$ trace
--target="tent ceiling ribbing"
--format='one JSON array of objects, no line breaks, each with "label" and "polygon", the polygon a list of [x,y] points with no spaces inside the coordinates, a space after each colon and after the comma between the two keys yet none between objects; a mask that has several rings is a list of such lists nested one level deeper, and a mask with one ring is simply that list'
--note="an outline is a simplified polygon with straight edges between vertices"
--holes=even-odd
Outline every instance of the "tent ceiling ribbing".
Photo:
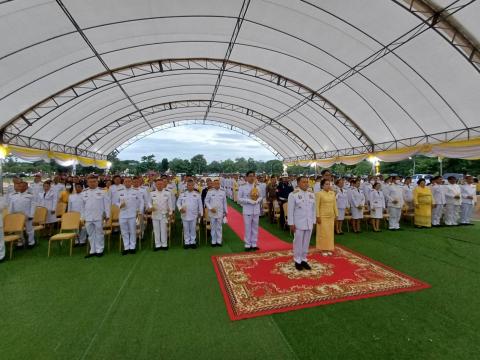
[{"label": "tent ceiling ribbing", "polygon": [[474,139],[480,137],[480,59],[478,38],[480,34],[480,1],[464,0],[451,1],[355,0],[346,1],[238,0],[135,0],[28,0],[0,1],[0,123],[4,143],[101,159],[124,148],[143,136],[171,127],[196,123],[218,125],[243,133],[262,143],[278,157],[287,161],[321,159],[369,153],[446,141]]}]

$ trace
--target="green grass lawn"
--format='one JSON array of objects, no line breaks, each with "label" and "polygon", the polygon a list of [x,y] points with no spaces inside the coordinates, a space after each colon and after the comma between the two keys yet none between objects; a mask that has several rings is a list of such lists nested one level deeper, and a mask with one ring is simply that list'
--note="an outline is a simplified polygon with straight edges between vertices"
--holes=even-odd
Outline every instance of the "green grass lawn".
[{"label": "green grass lawn", "polygon": [[[196,250],[184,250],[180,244],[180,224],[176,226],[174,245],[168,252],[151,252],[149,238],[144,241],[144,249],[135,255],[122,256],[113,250],[102,258],[84,259],[84,248],[75,250],[72,258],[55,248],[54,256],[48,259],[45,239],[35,249],[16,251],[14,260],[0,264],[0,296],[2,307],[0,314],[1,359],[152,359],[452,359],[472,359],[480,357],[480,268],[477,263],[480,256],[479,226],[420,230],[407,227],[400,232],[349,234],[337,238],[339,243],[414,277],[428,282],[433,288],[422,291],[341,303],[234,322],[229,320],[211,261],[211,255],[242,251],[243,243],[227,226],[224,230],[225,244],[221,249],[205,246],[202,232],[202,246]],[[262,219],[261,225],[284,240],[291,241],[291,236]]]}]

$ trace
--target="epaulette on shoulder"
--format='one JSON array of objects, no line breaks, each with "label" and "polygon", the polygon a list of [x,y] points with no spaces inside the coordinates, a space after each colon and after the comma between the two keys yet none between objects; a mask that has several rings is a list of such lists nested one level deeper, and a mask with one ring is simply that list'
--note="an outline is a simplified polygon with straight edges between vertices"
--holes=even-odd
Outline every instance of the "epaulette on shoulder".
[{"label": "epaulette on shoulder", "polygon": [[308,188],[307,191],[313,193],[313,190],[310,188]]},{"label": "epaulette on shoulder", "polygon": [[292,192],[295,193],[297,193],[301,190],[297,189],[296,189]]}]

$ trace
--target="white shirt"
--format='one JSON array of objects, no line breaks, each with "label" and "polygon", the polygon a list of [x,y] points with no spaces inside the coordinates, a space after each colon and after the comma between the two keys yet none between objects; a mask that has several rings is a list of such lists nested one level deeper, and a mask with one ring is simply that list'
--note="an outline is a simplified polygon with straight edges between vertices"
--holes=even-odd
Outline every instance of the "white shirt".
[{"label": "white shirt", "polygon": [[150,202],[148,207],[153,209],[152,214],[152,219],[157,220],[164,218],[167,214],[171,215],[174,211],[172,199],[170,191],[165,190],[159,191],[157,190],[150,193]]},{"label": "white shirt", "polygon": [[[471,204],[473,205],[476,201],[476,185],[474,184],[464,184],[460,186],[461,190],[462,202],[462,204]],[[471,195],[472,199],[467,198]]]},{"label": "white shirt", "polygon": [[263,199],[260,197],[255,201],[250,198],[250,194],[254,186],[253,184],[246,183],[239,188],[238,198],[238,202],[242,205],[242,210],[243,214],[248,215],[260,215],[260,205]]},{"label": "white shirt", "polygon": [[81,214],[83,213],[84,203],[82,197],[82,193],[73,193],[69,195],[68,204],[68,211],[71,212],[77,212]]},{"label": "white shirt", "polygon": [[26,192],[20,193],[21,192],[12,194],[9,198],[9,213],[13,213],[18,212],[23,213],[28,218],[33,218],[35,207],[34,200],[32,195]]},{"label": "white shirt", "polygon": [[143,195],[137,189],[131,188],[125,188],[118,191],[117,202],[113,204],[116,205],[120,208],[119,219],[128,219],[135,218],[137,214],[140,210],[144,208]]},{"label": "white shirt", "polygon": [[441,185],[433,184],[431,187],[433,202],[436,205],[443,205],[446,203],[445,198],[445,194],[444,185]]},{"label": "white shirt", "polygon": [[365,205],[365,197],[363,193],[359,188],[353,187],[352,187],[348,193],[348,200],[351,207],[353,207],[357,208]]},{"label": "white shirt", "polygon": [[288,197],[288,225],[294,225],[299,230],[311,230],[316,221],[315,196],[313,192],[309,191],[305,191],[298,189],[290,193]]},{"label": "white shirt", "polygon": [[382,191],[380,190],[371,190],[370,193],[369,197],[370,207],[373,208],[385,208],[386,206],[385,201],[385,197]]},{"label": "white shirt", "polygon": [[348,197],[348,192],[342,188],[337,188],[336,195],[336,200],[337,208],[340,209],[345,209],[351,207],[349,206]]},{"label": "white shirt", "polygon": [[80,194],[84,203],[83,208],[83,212],[81,218],[87,221],[102,221],[104,214],[108,219],[110,216],[110,200],[108,194],[98,187],[94,189],[89,188],[85,190]]},{"label": "white shirt", "polygon": [[49,191],[45,193],[44,191],[40,192],[37,196],[35,201],[35,205],[47,208],[49,212],[54,211],[56,210],[56,206],[58,201],[58,194],[52,189],[49,190]]},{"label": "white shirt", "polygon": [[462,201],[461,192],[460,186],[457,184],[447,184],[449,185],[445,185],[445,194],[446,204],[455,205],[461,205]]},{"label": "white shirt", "polygon": [[388,207],[395,208],[402,208],[404,203],[404,191],[402,186],[397,184],[392,184],[388,186],[388,190],[385,190],[384,194]]},{"label": "white shirt", "polygon": [[[227,203],[225,191],[221,189],[217,189],[211,188],[207,193],[205,200],[205,205],[209,211],[209,216],[212,218],[223,218],[227,213]],[[217,209],[215,213],[210,211],[213,208]]]},{"label": "white shirt", "polygon": [[189,191],[187,190],[180,195],[177,202],[177,206],[179,210],[185,207],[186,212],[181,214],[182,220],[189,221],[196,220],[200,216],[202,216],[203,212],[203,207],[201,199],[201,195],[195,191]]}]

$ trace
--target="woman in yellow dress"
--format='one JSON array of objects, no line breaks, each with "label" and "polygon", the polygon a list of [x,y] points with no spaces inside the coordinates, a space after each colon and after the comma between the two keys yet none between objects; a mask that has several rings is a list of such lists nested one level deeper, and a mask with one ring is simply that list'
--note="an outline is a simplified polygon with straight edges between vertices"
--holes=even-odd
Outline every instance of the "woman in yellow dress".
[{"label": "woman in yellow dress", "polygon": [[316,248],[321,250],[323,256],[333,255],[334,247],[334,228],[335,220],[338,214],[335,192],[331,188],[330,180],[322,179],[321,184],[321,191],[315,194],[317,223],[316,230]]},{"label": "woman in yellow dress", "polygon": [[425,179],[419,179],[417,183],[418,186],[413,190],[413,202],[415,207],[414,214],[414,220],[416,228],[431,228],[431,211],[433,203],[433,199],[430,187],[426,187]]}]

